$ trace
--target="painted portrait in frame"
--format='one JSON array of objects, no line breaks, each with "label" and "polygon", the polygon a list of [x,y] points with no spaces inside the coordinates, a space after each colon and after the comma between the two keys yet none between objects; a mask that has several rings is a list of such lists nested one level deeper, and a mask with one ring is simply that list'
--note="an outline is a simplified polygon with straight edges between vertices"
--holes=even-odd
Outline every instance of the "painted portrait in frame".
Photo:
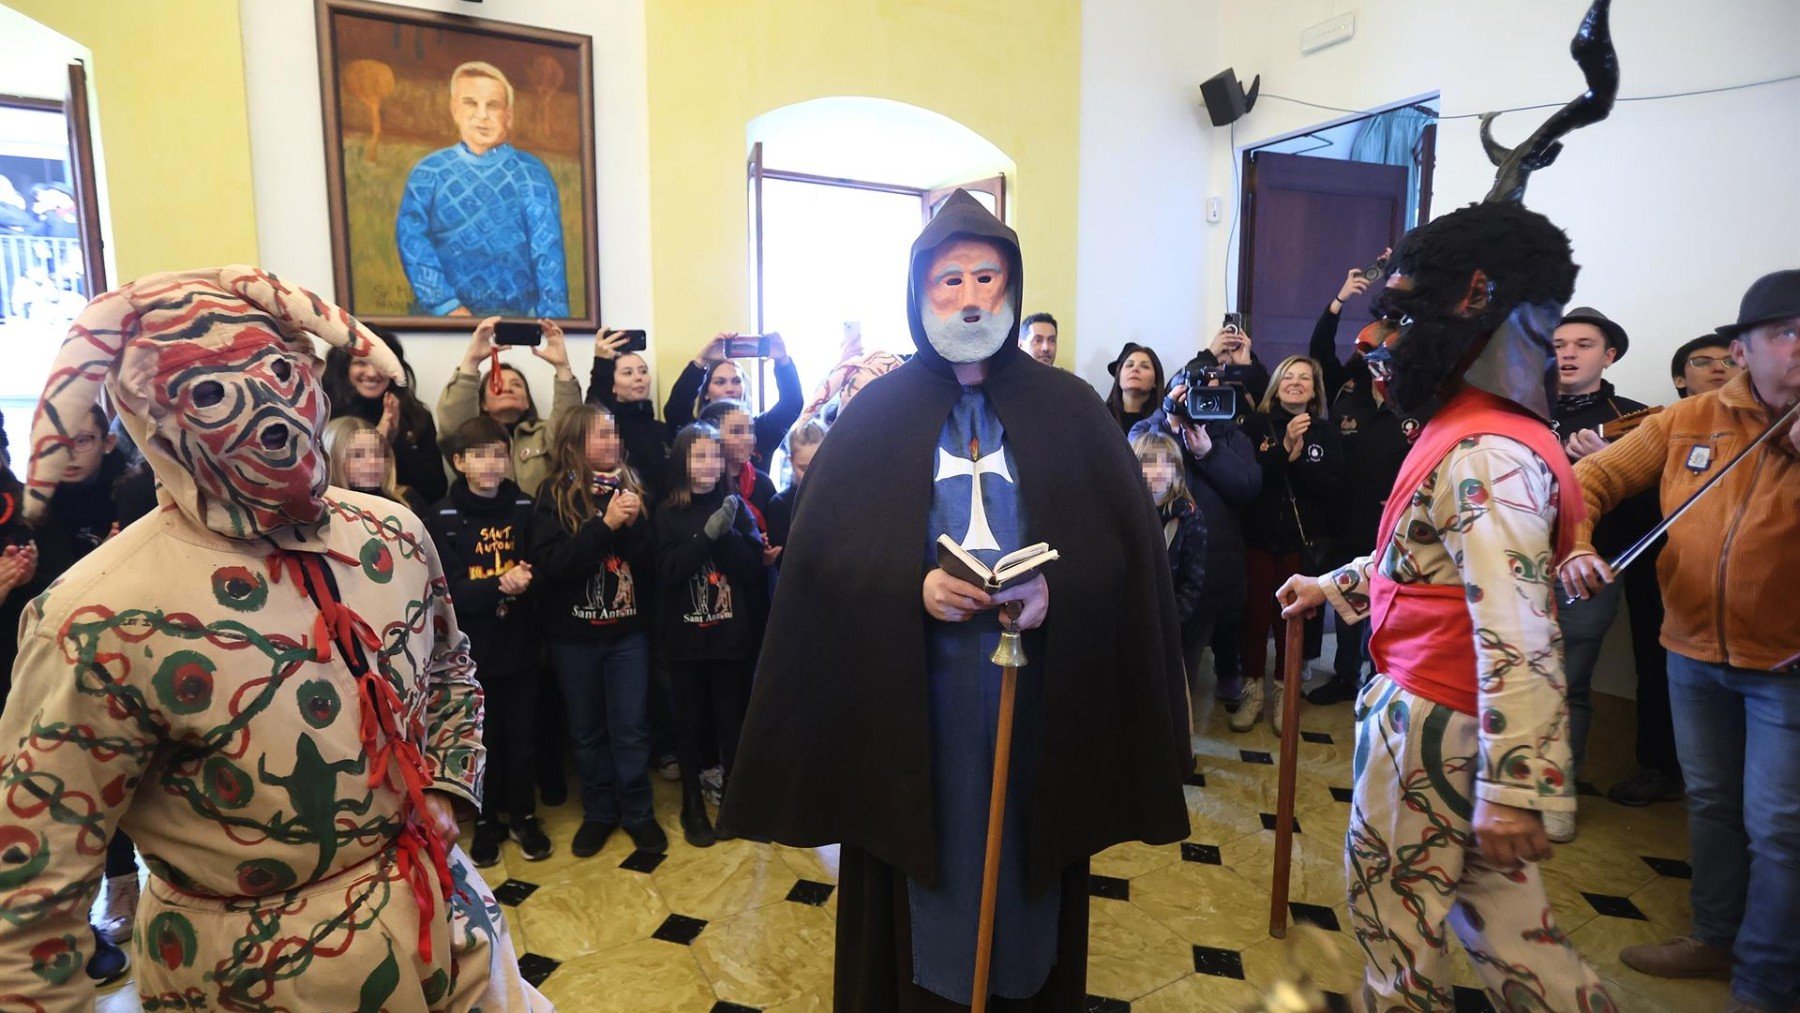
[{"label": "painted portrait in frame", "polygon": [[592,39],[587,36],[358,0],[316,0],[334,272],[338,301],[365,322],[408,330],[466,330],[484,316],[556,320],[566,329],[594,329],[599,318],[596,249]]}]

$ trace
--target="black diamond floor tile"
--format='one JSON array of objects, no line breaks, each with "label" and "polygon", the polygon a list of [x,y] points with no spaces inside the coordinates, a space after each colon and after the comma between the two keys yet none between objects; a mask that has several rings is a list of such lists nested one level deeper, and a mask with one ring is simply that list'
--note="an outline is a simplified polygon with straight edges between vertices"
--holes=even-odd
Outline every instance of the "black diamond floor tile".
[{"label": "black diamond floor tile", "polygon": [[786,900],[812,906],[822,906],[828,901],[834,889],[833,885],[814,881],[799,880],[786,896]]},{"label": "black diamond floor tile", "polygon": [[1085,1013],[1130,1013],[1131,1007],[1130,1002],[1113,998],[1093,995],[1086,996]]},{"label": "black diamond floor tile", "polygon": [[1629,898],[1587,892],[1583,890],[1582,895],[1599,914],[1611,917],[1648,921],[1646,917]]},{"label": "black diamond floor tile", "polygon": [[1578,796],[1591,796],[1598,797],[1602,795],[1598,788],[1590,782],[1582,780],[1578,780],[1577,785],[1577,792]]},{"label": "black diamond floor tile", "polygon": [[1352,788],[1342,787],[1330,787],[1329,790],[1332,797],[1338,803],[1348,804],[1352,802],[1354,793]]},{"label": "black diamond floor tile", "polygon": [[508,879],[492,890],[494,895],[502,904],[510,906],[519,906],[539,888],[536,884],[516,879]]},{"label": "black diamond floor tile", "polygon": [[1129,891],[1130,885],[1128,880],[1100,875],[1090,874],[1090,896],[1125,901],[1130,900]]},{"label": "black diamond floor tile", "polygon": [[543,955],[528,952],[519,957],[518,964],[521,975],[534,988],[541,986],[560,965],[559,961]]},{"label": "black diamond floor tile", "polygon": [[1241,957],[1238,951],[1195,945],[1193,949],[1194,966],[1197,973],[1213,976],[1244,980],[1245,974]]},{"label": "black diamond floor tile", "polygon": [[1181,844],[1181,854],[1184,861],[1203,864],[1222,865],[1222,857],[1220,848],[1214,845],[1185,842]]},{"label": "black diamond floor tile", "polygon": [[710,1008],[710,1013],[760,1013],[758,1008],[720,1000]]},{"label": "black diamond floor tile", "polygon": [[[1276,829],[1277,821],[1275,814],[1267,813],[1259,813],[1259,818],[1264,829],[1267,830],[1272,830]],[[1300,824],[1297,818],[1293,818],[1291,824],[1293,833],[1298,834],[1302,832]]]},{"label": "black diamond floor tile", "polygon": [[1206,784],[1205,773],[1196,770],[1185,778],[1185,783],[1190,786],[1204,788]]},{"label": "black diamond floor tile", "polygon": [[1340,931],[1340,924],[1336,913],[1331,907],[1297,902],[1289,902],[1289,909],[1292,919],[1296,924],[1307,923],[1331,931]]},{"label": "black diamond floor tile", "polygon": [[1246,763],[1265,765],[1274,765],[1274,760],[1272,754],[1266,751],[1240,750],[1240,759]]},{"label": "black diamond floor tile", "polygon": [[1647,856],[1642,856],[1642,860],[1650,867],[1660,875],[1673,878],[1686,879],[1692,879],[1692,866],[1685,861]]},{"label": "black diamond floor tile", "polygon": [[1495,1009],[1488,999],[1486,994],[1483,990],[1454,985],[1454,1004],[1455,1013],[1496,1013]]},{"label": "black diamond floor tile", "polygon": [[644,874],[653,873],[666,859],[666,854],[660,854],[641,851],[634,851],[620,863],[620,868]]},{"label": "black diamond floor tile", "polygon": [[1300,735],[1301,739],[1307,743],[1330,745],[1334,744],[1333,737],[1328,733],[1313,731],[1307,731],[1303,730]]},{"label": "black diamond floor tile", "polygon": [[652,935],[652,938],[682,945],[689,945],[707,925],[706,921],[672,913]]}]

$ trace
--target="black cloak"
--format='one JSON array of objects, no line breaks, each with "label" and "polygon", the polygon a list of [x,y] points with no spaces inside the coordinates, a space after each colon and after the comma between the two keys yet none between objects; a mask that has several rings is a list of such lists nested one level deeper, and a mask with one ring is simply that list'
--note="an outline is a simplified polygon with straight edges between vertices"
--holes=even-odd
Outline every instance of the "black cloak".
[{"label": "black cloak", "polygon": [[[927,615],[922,600],[937,439],[962,387],[923,333],[919,300],[933,251],[956,235],[992,240],[1011,256],[1015,322],[1023,284],[1017,235],[964,192],[949,200],[912,246],[907,314],[918,355],[866,387],[832,427],[801,486],[739,750],[720,820],[731,833],[805,847],[845,842],[929,885],[938,875],[925,672]],[[1049,888],[1067,866],[1122,841],[1176,842],[1190,833],[1182,784],[1192,765],[1181,639],[1162,529],[1133,454],[1097,394],[1080,378],[1034,361],[1009,339],[989,360],[985,392],[1001,419],[1018,471],[1030,542],[1047,542],[1062,555],[1046,572],[1051,604],[1045,625],[1024,635],[1029,666],[1020,676],[1020,693],[1043,692],[1041,742],[1026,855],[1029,890]]]}]

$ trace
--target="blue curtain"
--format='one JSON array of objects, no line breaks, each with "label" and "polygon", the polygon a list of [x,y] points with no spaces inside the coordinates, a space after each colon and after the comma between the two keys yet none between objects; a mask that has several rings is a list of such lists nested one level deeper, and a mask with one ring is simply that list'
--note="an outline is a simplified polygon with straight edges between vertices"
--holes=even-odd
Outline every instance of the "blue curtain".
[{"label": "blue curtain", "polygon": [[1367,120],[1351,145],[1350,161],[1405,166],[1408,172],[1408,193],[1407,224],[1408,230],[1418,224],[1415,220],[1419,201],[1420,169],[1415,152],[1424,130],[1434,119],[1418,108],[1409,106],[1380,113]]}]

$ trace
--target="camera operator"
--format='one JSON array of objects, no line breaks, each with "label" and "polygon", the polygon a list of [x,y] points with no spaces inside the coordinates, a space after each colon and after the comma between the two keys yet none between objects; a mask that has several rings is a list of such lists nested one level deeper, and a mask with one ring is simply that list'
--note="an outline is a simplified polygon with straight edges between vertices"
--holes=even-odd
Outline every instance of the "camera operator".
[{"label": "camera operator", "polygon": [[[1319,569],[1321,573],[1343,560],[1336,548],[1334,508],[1341,496],[1343,457],[1338,435],[1326,418],[1318,364],[1305,356],[1290,356],[1277,367],[1271,385],[1256,411],[1247,417],[1243,427],[1254,444],[1262,475],[1261,491],[1245,518],[1247,591],[1240,645],[1245,676],[1243,701],[1229,723],[1234,732],[1253,729],[1263,710],[1267,643],[1272,631],[1276,642],[1276,680],[1282,679],[1287,646],[1279,628],[1275,592],[1292,574]],[[1305,654],[1316,657],[1322,632],[1322,616],[1307,621]],[[1279,732],[1283,718],[1280,688],[1268,710],[1272,726]]]},{"label": "camera operator", "polygon": [[[1334,299],[1328,304],[1315,325],[1308,352],[1320,364],[1327,391],[1331,391],[1330,412],[1343,450],[1343,481],[1337,503],[1335,532],[1344,553],[1351,557],[1372,553],[1383,507],[1411,445],[1407,432],[1416,431],[1373,386],[1360,350],[1355,347],[1341,363],[1337,360],[1336,336],[1344,304],[1364,292],[1376,280],[1369,277],[1369,268],[1351,268]],[[1352,700],[1360,690],[1371,624],[1346,625],[1334,612],[1337,634],[1332,678],[1307,694],[1308,703],[1326,705]],[[1390,252],[1385,250],[1375,265],[1383,265]]]},{"label": "camera operator", "polygon": [[[1207,534],[1203,600],[1192,619],[1183,625],[1184,655],[1191,699],[1198,700],[1199,659],[1219,622],[1233,622],[1243,605],[1245,582],[1244,549],[1238,514],[1256,498],[1262,480],[1252,444],[1231,417],[1196,421],[1188,417],[1190,385],[1220,387],[1219,370],[1198,357],[1176,373],[1161,406],[1131,428],[1131,439],[1153,430],[1174,436],[1183,446],[1187,484]],[[1220,700],[1235,701],[1240,693],[1232,673],[1220,672],[1214,695]]]}]

